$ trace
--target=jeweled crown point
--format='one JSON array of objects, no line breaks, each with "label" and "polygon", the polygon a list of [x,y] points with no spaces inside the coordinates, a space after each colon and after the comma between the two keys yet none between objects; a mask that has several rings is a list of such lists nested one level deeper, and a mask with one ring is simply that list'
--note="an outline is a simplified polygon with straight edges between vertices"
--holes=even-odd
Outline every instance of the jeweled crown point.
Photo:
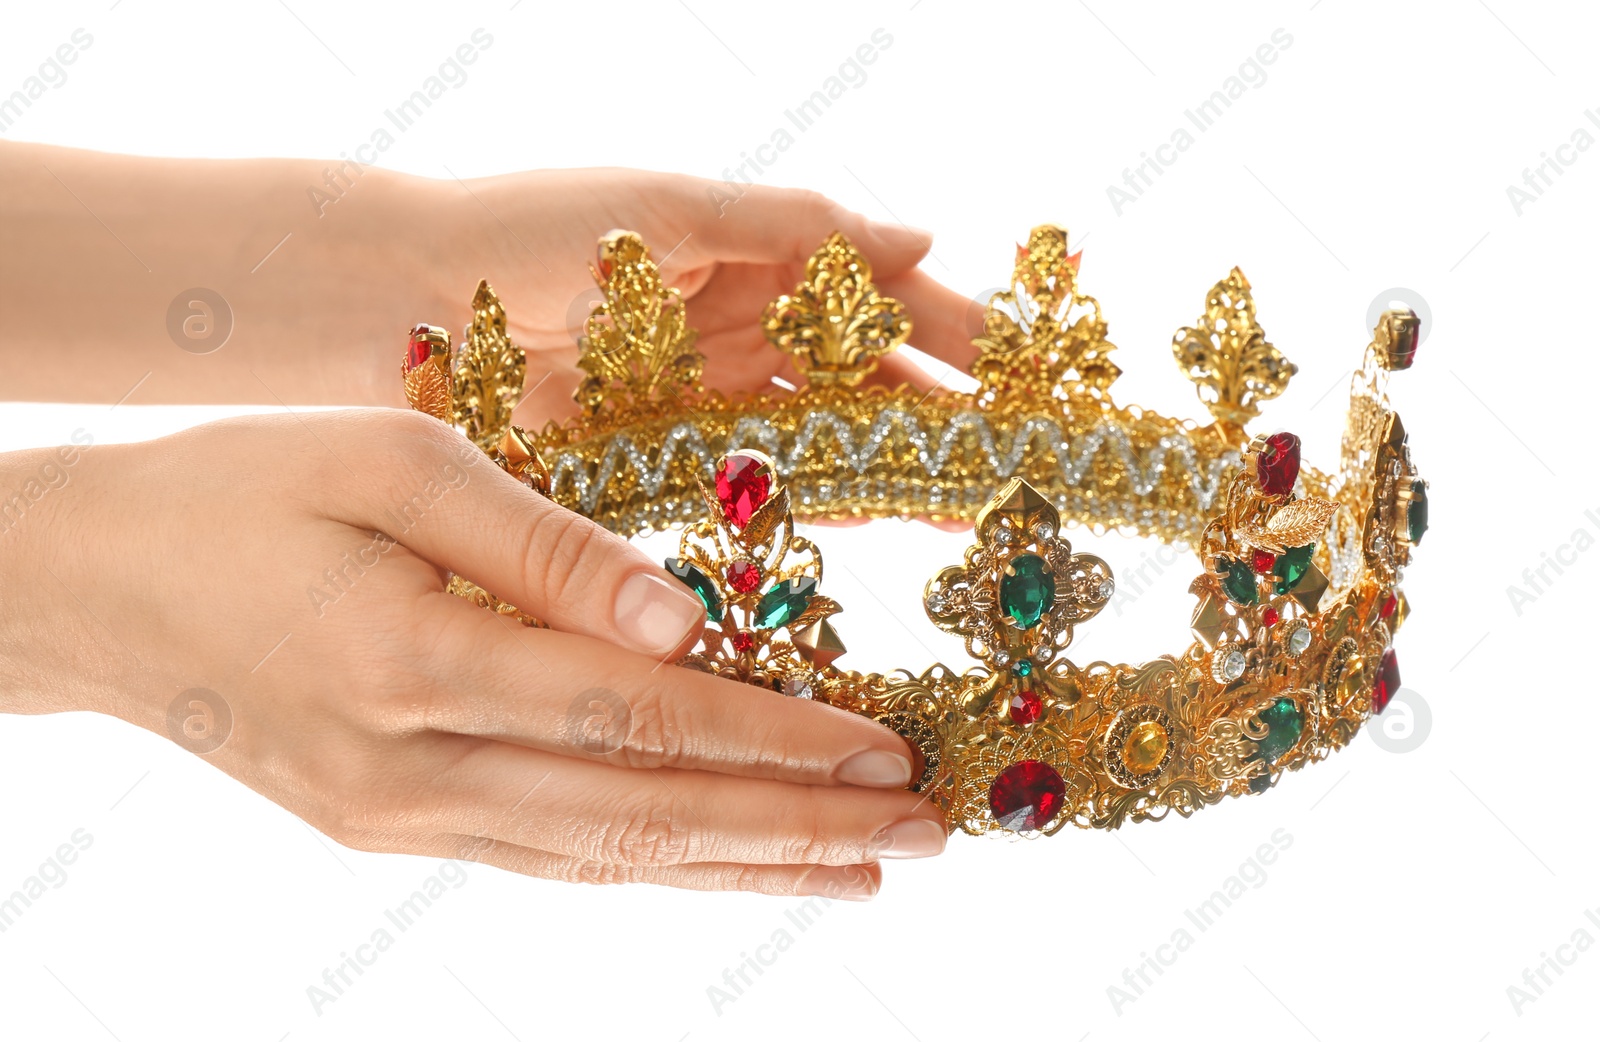
[{"label": "jeweled crown point", "polygon": [[770,459],[762,453],[752,450],[736,450],[725,455],[717,463],[715,474],[716,495],[724,518],[735,530],[743,529],[750,522],[751,518],[768,500],[772,492],[775,472]]}]

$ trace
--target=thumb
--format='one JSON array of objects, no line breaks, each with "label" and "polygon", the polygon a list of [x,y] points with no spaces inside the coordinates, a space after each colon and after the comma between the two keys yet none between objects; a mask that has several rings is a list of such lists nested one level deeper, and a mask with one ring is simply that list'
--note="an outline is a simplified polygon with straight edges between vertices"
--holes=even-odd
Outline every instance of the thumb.
[{"label": "thumb", "polygon": [[428,561],[465,578],[559,630],[589,636],[657,658],[674,659],[687,652],[707,621],[706,608],[697,596],[631,543],[596,523],[537,494],[500,469],[455,431],[428,417],[412,412],[390,443],[401,450],[371,469],[377,481],[360,496],[361,523],[385,532]]},{"label": "thumb", "polygon": [[700,263],[724,261],[777,264],[804,261],[835,231],[841,232],[872,262],[875,279],[899,274],[916,266],[931,248],[931,233],[900,224],[875,221],[848,209],[824,195],[812,190],[701,181],[703,188],[687,205],[700,209],[707,217],[690,228],[694,234],[683,244]]}]

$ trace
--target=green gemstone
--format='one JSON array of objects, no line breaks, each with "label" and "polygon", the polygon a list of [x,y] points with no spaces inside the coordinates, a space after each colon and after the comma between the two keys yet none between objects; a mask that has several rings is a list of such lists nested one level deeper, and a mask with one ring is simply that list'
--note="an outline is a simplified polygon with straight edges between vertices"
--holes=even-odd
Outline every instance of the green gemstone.
[{"label": "green gemstone", "polygon": [[1410,503],[1407,516],[1409,541],[1414,545],[1418,545],[1428,526],[1428,503],[1426,481],[1413,481],[1411,488],[1413,498]]},{"label": "green gemstone", "polygon": [[1258,594],[1256,575],[1249,565],[1245,561],[1234,559],[1223,559],[1222,563],[1225,570],[1222,582],[1225,593],[1235,603],[1246,606],[1253,605],[1257,602]]},{"label": "green gemstone", "polygon": [[805,610],[816,591],[816,579],[809,577],[801,577],[778,584],[765,593],[757,605],[755,623],[760,629],[775,629],[786,625]]},{"label": "green gemstone", "polygon": [[1025,678],[1031,675],[1033,671],[1033,665],[1031,661],[1027,659],[1021,659],[1012,665],[1010,671],[1012,675],[1021,678]]},{"label": "green gemstone", "polygon": [[1282,697],[1258,714],[1259,719],[1268,729],[1267,735],[1258,741],[1258,749],[1261,756],[1269,764],[1273,763],[1297,743],[1303,730],[1304,720],[1301,710],[1291,698]]},{"label": "green gemstone", "polygon": [[1025,554],[1013,558],[1001,580],[999,592],[1001,608],[1022,628],[1028,629],[1038,625],[1043,615],[1054,605],[1056,588],[1054,576],[1040,556]]},{"label": "green gemstone", "polygon": [[716,621],[721,617],[722,603],[720,595],[714,583],[704,572],[692,563],[676,558],[668,558],[664,563],[668,571],[697,595],[705,606],[709,620]]},{"label": "green gemstone", "polygon": [[1288,593],[1303,578],[1310,566],[1315,543],[1288,549],[1278,556],[1273,568],[1273,573],[1279,580],[1275,585],[1275,592],[1280,595]]}]

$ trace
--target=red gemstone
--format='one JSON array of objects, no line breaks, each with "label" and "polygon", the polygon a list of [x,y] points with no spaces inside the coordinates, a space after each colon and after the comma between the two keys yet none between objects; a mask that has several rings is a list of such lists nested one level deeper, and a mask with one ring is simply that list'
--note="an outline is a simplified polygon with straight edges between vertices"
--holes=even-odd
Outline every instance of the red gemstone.
[{"label": "red gemstone", "polygon": [[1267,437],[1263,448],[1257,457],[1256,464],[1257,480],[1264,494],[1271,496],[1285,496],[1291,492],[1298,477],[1300,466],[1300,439],[1292,433],[1278,432]]},{"label": "red gemstone", "polygon": [[1384,652],[1380,664],[1377,677],[1372,690],[1372,706],[1374,715],[1382,713],[1400,687],[1401,680],[1398,668],[1396,652],[1391,648]]},{"label": "red gemstone", "polygon": [[767,501],[771,492],[772,476],[770,464],[765,457],[753,452],[739,451],[727,455],[718,462],[715,478],[715,490],[725,518],[735,529],[743,528],[757,509]]},{"label": "red gemstone", "polygon": [[428,324],[418,324],[410,331],[406,361],[406,368],[408,372],[415,369],[427,361],[431,354],[432,347],[427,340],[429,329]]},{"label": "red gemstone", "polygon": [[999,824],[1013,831],[1029,831],[1041,828],[1054,818],[1064,804],[1065,785],[1057,771],[1041,760],[1025,760],[1009,766],[998,775],[990,789],[989,800],[992,813]]},{"label": "red gemstone", "polygon": [[746,630],[741,629],[735,632],[731,639],[732,645],[736,652],[745,653],[753,649],[755,642],[753,634]]},{"label": "red gemstone", "polygon": [[1255,549],[1252,554],[1251,565],[1254,571],[1258,574],[1264,575],[1271,572],[1276,562],[1276,555],[1263,549]]},{"label": "red gemstone", "polygon": [[758,564],[746,561],[734,561],[727,569],[726,575],[730,588],[739,593],[750,593],[759,587],[762,579],[762,570]]},{"label": "red gemstone", "polygon": [[1030,689],[1024,689],[1016,692],[1012,697],[1009,704],[1009,714],[1012,721],[1019,726],[1027,726],[1038,720],[1042,712],[1043,704],[1038,693]]},{"label": "red gemstone", "polygon": [[1393,616],[1398,605],[1397,598],[1391,594],[1386,596],[1380,603],[1379,608],[1380,619],[1387,620]]},{"label": "red gemstone", "polygon": [[1268,606],[1263,612],[1262,617],[1263,624],[1267,627],[1274,626],[1280,619],[1280,613],[1276,608]]}]

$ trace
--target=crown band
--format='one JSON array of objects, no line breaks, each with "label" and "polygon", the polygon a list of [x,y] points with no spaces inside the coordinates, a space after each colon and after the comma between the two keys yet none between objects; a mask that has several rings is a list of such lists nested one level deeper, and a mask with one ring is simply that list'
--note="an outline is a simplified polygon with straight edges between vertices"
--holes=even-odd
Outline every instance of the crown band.
[{"label": "crown band", "polygon": [[[901,733],[920,756],[913,787],[942,805],[953,828],[1047,833],[1162,818],[1270,787],[1281,776],[1348,744],[1364,721],[1384,708],[1401,683],[1392,640],[1409,609],[1397,583],[1427,525],[1427,493],[1383,389],[1389,372],[1411,366],[1421,334],[1414,313],[1385,312],[1354,380],[1339,470],[1326,474],[1301,465],[1299,439],[1287,432],[1249,438],[1244,428],[1295,372],[1258,326],[1249,285],[1237,268],[1212,289],[1200,320],[1175,335],[1172,352],[1213,416],[1207,426],[1118,406],[1108,393],[1118,374],[1098,304],[1079,290],[1065,230],[1043,225],[1019,248],[1011,286],[989,302],[974,369],[976,392],[859,389],[880,356],[907,340],[912,325],[901,304],[877,293],[867,261],[836,233],[810,259],[804,282],[766,309],[764,331],[809,380],[799,391],[727,398],[701,384],[703,365],[678,292],[664,286],[639,237],[619,231],[602,239],[594,275],[602,293],[580,343],[579,419],[529,435],[508,422],[523,381],[520,354],[505,335],[503,308],[483,283],[461,351],[453,357],[442,329],[418,326],[401,370],[412,405],[457,426],[529,487],[624,534],[683,526],[679,554],[666,565],[708,608],[701,642],[680,664],[868,715]],[[976,667],[864,674],[835,665],[846,649],[830,618],[843,608],[821,591],[822,552],[794,530],[794,516],[929,516],[973,520],[975,540],[962,561],[939,570],[925,588],[924,608],[935,625],[961,638]],[[1116,592],[1112,565],[1073,549],[1064,529],[1071,524],[1157,537],[1193,547],[1202,559],[1188,648],[1138,664],[1075,663],[1066,655],[1075,627],[1091,622]],[[457,576],[453,591],[535,626],[538,622]]]}]

